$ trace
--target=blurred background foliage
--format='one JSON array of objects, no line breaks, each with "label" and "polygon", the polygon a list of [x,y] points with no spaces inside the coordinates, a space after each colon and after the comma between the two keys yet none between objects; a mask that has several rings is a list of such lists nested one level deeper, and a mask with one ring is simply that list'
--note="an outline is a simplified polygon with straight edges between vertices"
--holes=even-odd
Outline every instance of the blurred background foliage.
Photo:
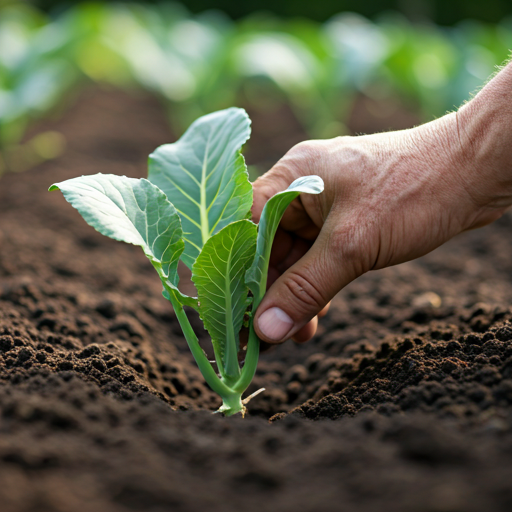
[{"label": "blurred background foliage", "polygon": [[44,1],[34,3],[0,0],[0,170],[20,170],[61,153],[65,142],[61,134],[46,131],[26,141],[26,130],[32,121],[66,105],[64,100],[83,86],[92,83],[132,89],[140,87],[161,97],[175,131],[180,134],[192,120],[205,113],[233,105],[275,110],[276,105],[287,104],[309,137],[322,138],[348,133],[345,123],[362,97],[378,118],[407,107],[420,120],[429,120],[457,107],[503,63],[512,48],[512,2],[499,0],[452,2],[410,0],[353,2],[349,1],[308,2],[287,0],[238,2],[197,0],[187,1],[187,8],[177,3],[68,3]]}]

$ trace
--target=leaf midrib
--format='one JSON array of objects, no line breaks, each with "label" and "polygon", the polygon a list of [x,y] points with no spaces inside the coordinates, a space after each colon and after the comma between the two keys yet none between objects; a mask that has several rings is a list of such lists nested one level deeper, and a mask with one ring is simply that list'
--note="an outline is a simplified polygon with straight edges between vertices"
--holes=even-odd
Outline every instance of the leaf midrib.
[{"label": "leaf midrib", "polygon": [[202,170],[202,174],[200,186],[200,205],[201,231],[202,241],[203,247],[210,236],[208,213],[206,202],[207,198],[206,197],[206,177],[209,148],[212,131],[210,130],[206,144],[205,152],[203,160]]},{"label": "leaf midrib", "polygon": [[236,375],[239,371],[237,362],[236,351],[236,343],[232,316],[231,293],[231,283],[230,274],[232,255],[232,246],[228,252],[228,256],[226,264],[226,271],[224,276],[225,286],[225,312],[226,314],[225,319],[226,331],[225,370],[228,375]]}]

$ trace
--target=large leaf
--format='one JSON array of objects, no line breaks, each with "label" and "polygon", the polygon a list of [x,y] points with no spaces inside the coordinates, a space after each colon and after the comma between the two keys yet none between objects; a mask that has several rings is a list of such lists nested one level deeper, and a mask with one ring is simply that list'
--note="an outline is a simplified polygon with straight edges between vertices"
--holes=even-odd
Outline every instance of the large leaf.
[{"label": "large leaf", "polygon": [[256,253],[251,266],[246,274],[246,283],[254,296],[253,311],[257,308],[266,290],[267,275],[270,255],[274,237],[280,221],[288,205],[301,193],[318,194],[322,192],[324,188],[323,180],[319,177],[314,175],[302,177],[296,180],[284,191],[276,194],[268,200],[263,209],[258,227],[258,231]]},{"label": "large leaf", "polygon": [[257,232],[256,225],[248,220],[241,220],[225,227],[206,242],[193,267],[192,279],[198,291],[199,313],[211,337],[220,374],[235,376],[239,374],[238,357],[239,341],[238,336],[246,309],[248,290],[244,280],[245,274],[254,257]]},{"label": "large leaf", "polygon": [[252,187],[249,181],[244,160],[239,150],[250,135],[250,120],[243,109],[231,108],[201,117],[195,121],[176,143],[161,146],[150,155],[148,179],[162,190],[174,205],[180,215],[184,232],[185,248],[181,258],[190,269],[203,246],[210,237],[232,222],[246,218],[252,204]]},{"label": "large leaf", "polygon": [[104,235],[116,240],[140,246],[155,267],[163,283],[175,293],[183,304],[195,305],[195,300],[181,294],[177,289],[179,279],[177,269],[179,258],[184,249],[182,230],[179,216],[163,192],[146,179],[134,179],[121,176],[97,174],[90,176],[83,176],[52,185],[50,191],[60,189],[68,202],[77,209],[87,223]]}]

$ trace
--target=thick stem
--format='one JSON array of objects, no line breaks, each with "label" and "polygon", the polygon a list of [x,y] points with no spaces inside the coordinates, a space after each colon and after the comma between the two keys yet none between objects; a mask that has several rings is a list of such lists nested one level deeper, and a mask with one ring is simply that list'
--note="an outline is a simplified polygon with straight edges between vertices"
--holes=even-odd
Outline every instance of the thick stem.
[{"label": "thick stem", "polygon": [[237,383],[233,386],[233,390],[238,392],[241,394],[247,389],[254,377],[258,363],[259,355],[260,341],[255,332],[252,318],[251,320],[249,337],[244,365],[241,372],[241,375]]},{"label": "thick stem", "polygon": [[[171,303],[193,356],[204,378],[213,391],[217,393],[222,399],[223,403],[217,412],[221,412],[228,416],[238,413],[245,415],[246,409],[242,401],[242,395],[253,379],[257,365],[259,353],[259,340],[255,333],[251,321],[249,338],[245,364],[238,379],[231,379],[227,376],[221,380],[217,375],[199,344],[197,337],[192,327],[184,310],[172,288],[166,287]],[[230,382],[225,382],[226,378]]]},{"label": "thick stem", "polygon": [[223,405],[219,408],[217,412],[222,412],[226,416],[231,416],[235,414],[240,413],[244,416],[246,411],[246,408],[243,403],[241,397],[241,393],[237,393],[233,392],[230,396],[223,397]]},{"label": "thick stem", "polygon": [[200,346],[197,338],[187,317],[182,305],[178,301],[172,289],[168,288],[168,290],[174,310],[193,356],[203,376],[213,391],[220,395],[223,398],[233,395],[233,391],[220,380],[207,358],[203,350]]}]

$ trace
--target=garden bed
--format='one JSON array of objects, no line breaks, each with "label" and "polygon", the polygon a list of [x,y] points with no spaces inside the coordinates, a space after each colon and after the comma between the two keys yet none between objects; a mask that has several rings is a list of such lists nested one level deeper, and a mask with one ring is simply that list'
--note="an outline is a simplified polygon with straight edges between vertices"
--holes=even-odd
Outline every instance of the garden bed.
[{"label": "garden bed", "polygon": [[[209,413],[220,405],[218,397],[207,388],[190,355],[172,310],[161,296],[161,283],[140,249],[104,238],[87,225],[60,195],[45,192],[50,184],[72,177],[99,172],[139,177],[146,175],[146,157],[157,145],[174,140],[157,101],[145,96],[94,90],[86,92],[64,118],[48,126],[65,134],[69,145],[63,157],[22,174],[8,174],[0,182],[0,503],[2,512],[90,512],[235,510],[328,512],[384,510],[438,512],[509,511],[512,507],[512,219],[508,214],[492,226],[462,235],[423,259],[365,275],[338,294],[315,339],[301,346],[289,342],[262,355],[258,372],[249,392],[263,386],[268,390],[250,402],[249,418],[225,418]],[[273,120],[253,112],[254,135],[247,152],[249,163],[270,163],[294,143],[305,137],[291,115],[285,111]],[[279,138],[267,133],[279,127]]]}]

